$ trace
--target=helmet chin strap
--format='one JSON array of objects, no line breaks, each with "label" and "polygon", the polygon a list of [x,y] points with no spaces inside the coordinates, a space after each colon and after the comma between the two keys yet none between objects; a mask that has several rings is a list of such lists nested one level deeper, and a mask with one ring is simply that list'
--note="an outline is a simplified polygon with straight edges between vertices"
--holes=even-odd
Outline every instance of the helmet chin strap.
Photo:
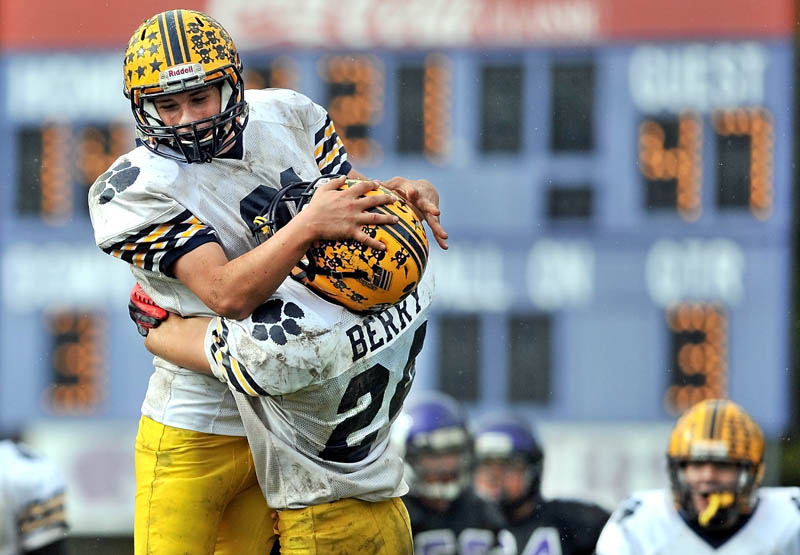
[{"label": "helmet chin strap", "polygon": [[220,108],[220,113],[224,112],[229,106],[228,105],[230,99],[234,91],[229,81],[227,79],[222,82],[220,92],[221,103]]},{"label": "helmet chin strap", "polygon": [[709,494],[709,504],[698,516],[698,523],[704,527],[708,527],[715,515],[722,509],[732,506],[735,500],[734,494],[730,492],[718,492]]}]

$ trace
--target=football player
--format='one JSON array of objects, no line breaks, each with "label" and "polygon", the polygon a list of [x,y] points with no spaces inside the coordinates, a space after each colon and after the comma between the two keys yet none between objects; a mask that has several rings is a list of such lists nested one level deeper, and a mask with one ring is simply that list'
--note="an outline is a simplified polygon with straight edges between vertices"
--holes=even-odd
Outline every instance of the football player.
[{"label": "football player", "polygon": [[[403,481],[403,460],[389,447],[390,429],[402,407],[415,375],[415,358],[422,348],[432,290],[430,272],[398,303],[377,313],[356,313],[333,301],[319,290],[315,280],[287,279],[272,297],[245,320],[170,315],[150,330],[144,342],[155,355],[214,377],[228,385],[237,401],[251,446],[260,483],[269,506],[276,511],[274,526],[280,537],[281,554],[327,553],[409,555],[413,552],[409,518],[401,497],[408,489]],[[391,244],[386,252],[397,251]]]},{"label": "football player", "polygon": [[489,553],[501,553],[497,535],[503,525],[503,517],[495,507],[477,497],[471,487],[473,466],[472,437],[461,407],[455,399],[442,393],[429,392],[416,398],[405,410],[397,429],[395,440],[404,452],[406,467],[405,477],[410,489],[404,500],[409,512],[414,540],[415,554],[437,553],[443,555],[477,555]]},{"label": "football player", "polygon": [[64,501],[65,484],[61,473],[51,461],[34,454],[25,446],[9,440],[2,440],[0,444],[0,555],[61,555],[66,553],[65,540],[68,528],[65,518]]},{"label": "football player", "polygon": [[[243,319],[270,296],[316,239],[351,239],[380,250],[384,245],[361,231],[362,225],[392,222],[395,216],[369,210],[396,200],[390,195],[362,196],[379,186],[367,181],[342,191],[343,178],[321,186],[306,209],[273,237],[259,244],[255,234],[264,205],[282,186],[332,173],[362,177],[351,165],[328,113],[301,93],[275,89],[245,91],[239,54],[228,32],[209,15],[189,10],[168,10],[143,22],[130,38],[124,58],[124,92],[130,102],[140,146],[119,158],[90,188],[88,202],[96,243],[103,251],[128,263],[136,279],[160,306],[182,315],[217,314]],[[272,538],[270,513],[259,490],[244,428],[231,392],[212,377],[196,374],[157,357],[143,405],[136,447],[137,492],[134,531],[136,553],[264,553]],[[383,185],[402,193],[420,209],[443,248],[447,237],[438,220],[438,194],[429,182],[394,178]]]},{"label": "football player", "polygon": [[512,552],[527,555],[543,553],[558,553],[564,555],[589,555],[593,553],[598,536],[609,515],[605,510],[596,505],[578,501],[543,498],[540,491],[543,465],[543,452],[528,421],[519,415],[503,414],[487,417],[480,422],[475,433],[475,445],[476,467],[474,483],[477,493],[500,507],[506,519],[506,533],[500,533],[503,545],[511,545]]},{"label": "football player", "polygon": [[728,400],[712,399],[697,403],[678,420],[671,435],[667,456],[671,488],[635,493],[616,510],[602,532],[597,545],[598,555],[650,555],[678,553],[732,555],[800,555],[800,488],[762,488],[764,442],[761,429],[740,406]]}]

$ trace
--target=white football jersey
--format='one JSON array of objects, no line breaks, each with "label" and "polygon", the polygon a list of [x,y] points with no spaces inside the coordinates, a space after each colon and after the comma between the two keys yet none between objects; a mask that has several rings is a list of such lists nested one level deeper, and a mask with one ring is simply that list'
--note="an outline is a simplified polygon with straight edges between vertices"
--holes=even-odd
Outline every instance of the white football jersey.
[{"label": "white football jersey", "polygon": [[669,490],[652,490],[634,494],[614,512],[600,535],[597,545],[597,555],[782,555],[800,555],[800,488],[760,488],[759,501],[749,521],[719,548],[715,549],[696,534],[684,521],[673,506],[672,495]]},{"label": "white football jersey", "polygon": [[0,555],[16,555],[24,551],[33,551],[64,537],[68,529],[65,519],[64,504],[64,481],[59,471],[50,461],[31,454],[25,446],[6,440],[0,442]]},{"label": "white football jersey", "polygon": [[429,271],[409,298],[376,315],[360,316],[328,302],[298,283],[287,279],[274,296],[243,322],[217,318],[210,322],[205,338],[206,354],[215,375],[234,391],[257,468],[258,477],[269,506],[275,509],[300,508],[345,498],[377,501],[406,494],[408,488],[402,479],[404,462],[394,449],[389,449],[389,431],[414,380],[414,361],[423,344],[426,327],[426,316],[433,292],[433,278]]},{"label": "white football jersey", "polygon": [[[171,272],[174,262],[182,255],[207,242],[218,242],[230,260],[256,247],[255,219],[282,185],[300,181],[310,181],[325,173],[348,173],[351,168],[344,148],[326,111],[301,94],[284,89],[246,90],[250,116],[242,137],[243,159],[216,158],[210,163],[179,163],[154,154],[142,146],[119,158],[93,185],[89,192],[89,208],[97,245],[105,252],[129,263],[136,279],[157,304],[168,310],[185,316],[214,314]],[[244,431],[232,397],[226,388],[213,378],[181,368],[155,357],[155,367],[142,408],[143,414],[159,422],[176,427],[210,433],[243,435]]]}]

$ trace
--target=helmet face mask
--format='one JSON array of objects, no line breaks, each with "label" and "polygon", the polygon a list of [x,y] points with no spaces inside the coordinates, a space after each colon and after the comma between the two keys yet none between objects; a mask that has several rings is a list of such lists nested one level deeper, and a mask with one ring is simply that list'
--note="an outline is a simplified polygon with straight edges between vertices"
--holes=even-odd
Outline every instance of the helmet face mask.
[{"label": "helmet face mask", "polygon": [[[135,32],[129,42],[124,62],[124,94],[130,100],[138,137],[143,145],[156,154],[183,162],[208,162],[231,147],[242,132],[247,122],[248,111],[244,96],[244,83],[241,75],[242,67],[236,47],[227,32],[212,18],[202,13],[189,10],[171,10],[156,15],[143,23]],[[218,86],[221,100],[218,113],[210,117],[183,125],[168,126],[160,117],[153,101],[167,95],[202,89],[209,86]]]},{"label": "helmet face mask", "polygon": [[711,529],[725,529],[735,525],[741,516],[751,513],[757,502],[757,491],[763,476],[763,455],[764,447],[763,434],[757,425],[742,408],[728,400],[708,400],[697,404],[681,417],[673,430],[667,456],[669,473],[675,507],[688,520],[698,522],[701,526]]},{"label": "helmet face mask", "polygon": [[[413,292],[421,279],[427,265],[428,253],[428,241],[422,224],[404,200],[398,197],[396,202],[372,210],[397,215],[399,223],[364,226],[363,230],[388,246],[384,251],[374,250],[357,241],[317,241],[308,251],[292,272],[292,277],[325,299],[357,313],[367,314],[379,312],[400,302]],[[274,234],[309,203],[318,185],[339,176],[325,175],[312,182],[302,182],[289,185],[278,191],[257,219],[260,226],[255,232],[259,241]],[[366,194],[394,194],[381,188]],[[343,188],[351,187],[358,180],[347,180]]]}]

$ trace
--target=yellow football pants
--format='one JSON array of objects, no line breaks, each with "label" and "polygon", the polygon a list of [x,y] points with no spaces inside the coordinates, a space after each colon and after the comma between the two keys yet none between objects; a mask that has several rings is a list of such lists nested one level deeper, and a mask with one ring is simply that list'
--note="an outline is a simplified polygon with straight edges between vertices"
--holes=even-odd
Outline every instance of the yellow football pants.
[{"label": "yellow football pants", "polygon": [[217,435],[169,427],[142,416],[139,425],[135,453],[136,495],[134,541],[136,555],[264,555],[269,553],[275,539],[271,514],[258,485],[251,453],[245,437]]},{"label": "yellow football pants", "polygon": [[346,499],[302,509],[283,510],[278,513],[277,527],[280,533],[281,554],[302,555],[413,555],[412,535],[408,513],[402,501],[398,497],[384,501],[372,503],[355,499]]}]

